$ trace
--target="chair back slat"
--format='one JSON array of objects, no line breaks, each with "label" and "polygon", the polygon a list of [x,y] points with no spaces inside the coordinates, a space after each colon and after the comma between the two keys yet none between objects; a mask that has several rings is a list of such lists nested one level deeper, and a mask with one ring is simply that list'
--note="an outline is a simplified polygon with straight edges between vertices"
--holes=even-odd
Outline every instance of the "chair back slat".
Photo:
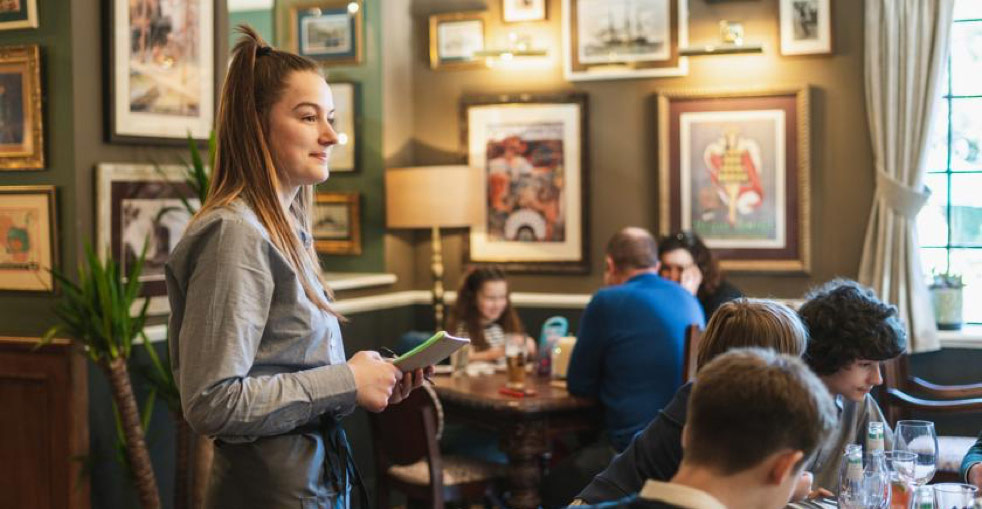
[{"label": "chair back slat", "polygon": [[[437,436],[442,428],[442,409],[435,393],[427,384],[411,392],[407,399],[397,404],[388,406],[384,412],[372,415],[376,434],[376,447],[380,449],[388,463],[396,465],[407,465],[426,458],[437,442]],[[428,419],[423,416],[428,415]]]},{"label": "chair back slat", "polygon": [[682,379],[683,383],[691,381],[695,378],[700,343],[702,338],[703,332],[698,325],[693,324],[687,327],[684,341],[683,352]]}]

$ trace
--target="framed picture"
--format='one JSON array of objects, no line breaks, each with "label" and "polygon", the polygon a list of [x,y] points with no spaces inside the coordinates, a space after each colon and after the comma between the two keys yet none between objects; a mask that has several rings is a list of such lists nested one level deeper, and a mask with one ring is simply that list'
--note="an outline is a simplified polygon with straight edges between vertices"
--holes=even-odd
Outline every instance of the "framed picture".
[{"label": "framed picture", "polygon": [[2,186],[0,190],[0,291],[54,292],[54,279],[50,271],[54,268],[57,260],[55,197],[55,188],[51,186]]},{"label": "framed picture", "polygon": [[38,28],[37,0],[0,0],[0,30],[10,30],[28,28]]},{"label": "framed picture", "polygon": [[338,144],[333,147],[329,162],[329,168],[332,173],[344,173],[357,171],[358,167],[357,140],[358,141],[357,129],[360,116],[359,106],[360,90],[358,84],[353,82],[330,82],[335,108],[335,119],[334,128],[338,134],[339,140]]},{"label": "framed picture", "polygon": [[292,43],[292,50],[296,53],[320,61],[326,65],[356,65],[362,62],[362,51],[363,9],[362,0],[322,0],[314,2],[299,4],[291,6],[290,39]]},{"label": "framed picture", "polygon": [[679,55],[679,48],[687,46],[687,0],[563,0],[562,18],[565,78],[572,81],[675,76],[687,75],[687,59]]},{"label": "framed picture", "polygon": [[793,88],[743,92],[663,92],[658,95],[660,195],[660,229],[663,234],[679,230],[690,230],[700,235],[720,260],[722,268],[735,271],[807,273],[810,269],[809,153],[809,88]]},{"label": "framed picture", "polygon": [[780,31],[781,55],[828,54],[832,53],[831,0],[780,0]]},{"label": "framed picture", "polygon": [[504,22],[518,22],[541,21],[547,19],[546,0],[502,0],[502,18]]},{"label": "framed picture", "polygon": [[198,140],[208,140],[214,121],[215,86],[214,81],[214,16],[212,0],[172,0],[165,2],[134,2],[130,0],[111,0],[110,18],[110,49],[108,73],[106,129],[108,141],[128,143],[158,143],[184,145],[188,134]]},{"label": "framed picture", "polygon": [[26,46],[0,46],[0,116],[0,170],[44,169],[44,162],[42,112],[42,93],[40,85],[40,52],[37,44]]},{"label": "framed picture", "polygon": [[191,218],[179,197],[183,197],[196,207],[201,205],[193,190],[184,183],[184,168],[178,165],[160,166],[140,164],[104,164],[97,165],[97,227],[96,232],[97,252],[101,255],[109,254],[120,264],[123,274],[127,274],[147,243],[146,258],[141,279],[143,286],[141,295],[151,297],[149,313],[161,314],[169,311],[165,287],[164,264],[182,236]]},{"label": "framed picture", "polygon": [[430,66],[434,69],[465,69],[482,68],[486,64],[474,54],[485,49],[485,24],[483,12],[466,12],[434,15],[429,17],[430,51]]},{"label": "framed picture", "polygon": [[465,97],[462,102],[462,138],[467,150],[469,165],[484,170],[486,186],[484,213],[478,225],[472,227],[466,252],[471,262],[503,264],[511,271],[588,273],[587,183],[587,95],[573,94],[541,96],[530,95],[508,96]]},{"label": "framed picture", "polygon": [[319,253],[356,255],[362,252],[361,241],[360,202],[358,193],[338,192],[316,192],[315,197],[315,205],[313,213],[313,235],[315,248]]}]

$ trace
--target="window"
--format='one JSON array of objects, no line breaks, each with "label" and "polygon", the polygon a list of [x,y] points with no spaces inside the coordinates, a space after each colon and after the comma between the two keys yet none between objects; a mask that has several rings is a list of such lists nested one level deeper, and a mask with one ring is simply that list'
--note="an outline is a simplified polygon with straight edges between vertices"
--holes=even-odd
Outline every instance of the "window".
[{"label": "window", "polygon": [[925,183],[933,194],[918,216],[918,226],[923,268],[926,274],[949,272],[962,275],[965,284],[963,320],[970,323],[982,323],[982,77],[982,3],[978,0],[957,0],[950,42],[951,50],[942,87],[943,94],[936,108],[933,129],[928,150],[928,172]]}]

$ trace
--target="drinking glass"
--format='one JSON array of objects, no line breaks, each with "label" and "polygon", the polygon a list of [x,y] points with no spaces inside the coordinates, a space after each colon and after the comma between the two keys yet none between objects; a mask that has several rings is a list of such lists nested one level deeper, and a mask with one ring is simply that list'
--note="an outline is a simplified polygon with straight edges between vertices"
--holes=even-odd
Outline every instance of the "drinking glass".
[{"label": "drinking glass", "polygon": [[515,389],[525,389],[526,361],[528,352],[526,340],[525,336],[521,334],[511,334],[507,336],[505,346],[505,354],[507,369],[507,387]]},{"label": "drinking glass", "polygon": [[894,450],[912,452],[918,455],[914,467],[914,483],[918,486],[924,485],[933,478],[936,470],[936,463],[938,444],[934,423],[929,421],[911,420],[902,420],[897,423],[894,439]]},{"label": "drinking glass", "polygon": [[915,465],[917,457],[916,453],[905,451],[894,450],[885,452],[885,459],[890,476],[892,493],[890,507],[896,509],[907,509],[910,507],[913,493],[913,488]]},{"label": "drinking glass", "polygon": [[939,509],[972,509],[977,488],[971,485],[956,483],[940,483],[934,485],[936,507]]}]

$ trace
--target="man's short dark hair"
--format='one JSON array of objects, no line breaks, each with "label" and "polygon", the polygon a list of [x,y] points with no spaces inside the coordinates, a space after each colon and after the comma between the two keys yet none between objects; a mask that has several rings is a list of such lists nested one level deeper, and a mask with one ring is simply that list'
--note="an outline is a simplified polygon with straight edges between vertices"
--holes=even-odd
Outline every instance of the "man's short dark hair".
[{"label": "man's short dark hair", "polygon": [[819,375],[830,375],[860,359],[878,361],[888,360],[899,356],[906,349],[906,331],[898,316],[897,308],[880,300],[871,289],[847,279],[836,279],[816,288],[807,295],[807,300],[799,310],[799,314],[807,328],[810,336],[805,356],[806,363]]},{"label": "man's short dark hair", "polygon": [[686,426],[688,435],[683,449],[683,461],[707,468],[723,475],[731,475],[754,467],[774,453],[785,449],[803,452],[804,456],[798,468],[813,455],[837,423],[837,412],[829,392],[815,374],[798,358],[761,348],[732,349],[716,358],[699,371],[689,402]]},{"label": "man's short dark hair", "polygon": [[617,270],[625,270],[644,269],[655,267],[658,263],[658,253],[657,244],[653,236],[647,230],[637,227],[626,227],[616,233],[609,241],[605,253],[612,259],[614,266]]}]

